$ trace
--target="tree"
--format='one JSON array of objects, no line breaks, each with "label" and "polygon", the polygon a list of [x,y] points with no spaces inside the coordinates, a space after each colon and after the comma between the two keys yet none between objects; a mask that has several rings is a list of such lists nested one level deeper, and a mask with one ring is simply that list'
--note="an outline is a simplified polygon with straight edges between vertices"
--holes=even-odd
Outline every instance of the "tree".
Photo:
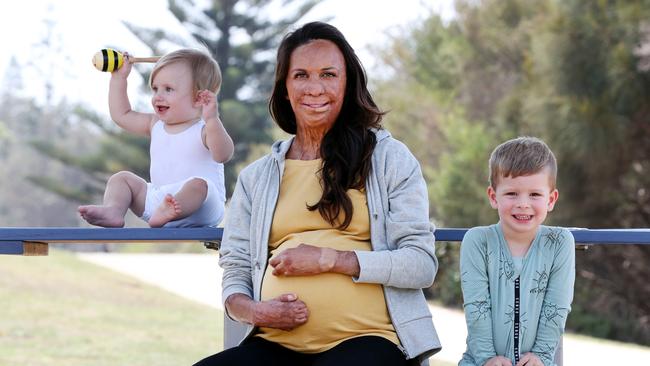
[{"label": "tree", "polygon": [[10,98],[22,92],[24,85],[23,78],[20,70],[20,66],[14,55],[10,59],[9,64],[6,70],[2,80],[3,90],[2,97]]},{"label": "tree", "polygon": [[71,107],[64,103],[47,107],[40,106],[31,98],[15,96],[7,93],[0,97],[0,174],[3,178],[0,182],[0,195],[2,203],[0,207],[0,218],[5,226],[78,226],[78,217],[75,204],[47,190],[40,189],[29,181],[29,177],[44,173],[56,177],[62,187],[73,187],[83,178],[76,170],[67,168],[59,162],[48,158],[31,149],[27,142],[34,140],[65,140],[71,148],[79,147],[78,132],[77,127],[61,125],[68,120]]},{"label": "tree", "polygon": [[[457,1],[457,17],[447,24],[434,16],[397,40],[389,50],[395,75],[377,89],[393,109],[386,119],[391,128],[399,133],[423,160],[429,184],[433,215],[447,226],[474,226],[495,222],[495,216],[488,206],[484,191],[487,184],[487,160],[489,152],[498,142],[520,135],[534,135],[543,138],[555,152],[559,163],[560,201],[548,223],[571,227],[648,227],[650,169],[650,70],[647,50],[650,45],[650,5],[647,0],[597,2],[582,0],[528,2],[523,0],[490,0],[478,1]],[[604,247],[600,246],[578,254],[576,296],[568,327],[601,336],[650,344],[650,322],[647,318],[650,289],[642,280],[648,276],[647,262],[650,258],[650,246]],[[443,245],[442,261],[456,271],[455,251]],[[422,144],[421,124],[437,135],[428,145]],[[441,266],[442,278],[455,279],[455,274]],[[458,302],[449,296],[442,299],[450,303]],[[454,286],[444,279],[443,289]],[[420,118],[425,110],[432,111]]]},{"label": "tree", "polygon": [[[71,119],[76,121],[75,125],[82,125],[85,131],[81,132],[89,142],[81,146],[72,144],[75,148],[71,146],[70,140],[81,138],[73,133],[68,134],[65,144],[53,139],[30,139],[29,144],[42,154],[82,173],[83,177],[76,185],[65,184],[59,179],[52,175],[34,174],[27,176],[28,180],[44,189],[55,193],[75,203],[85,203],[92,202],[97,195],[104,192],[106,181],[113,173],[124,170],[128,170],[147,180],[149,176],[148,140],[117,129],[110,123],[97,114],[79,105],[69,111]],[[69,123],[67,119],[61,119],[58,123],[65,124]],[[70,151],[87,151],[88,153],[81,154]]]},{"label": "tree", "polygon": [[[544,29],[545,37],[536,38],[531,53],[533,60],[523,110],[532,123],[542,126],[542,132],[555,149],[561,169],[559,178],[565,198],[553,220],[567,225],[593,227],[650,227],[650,200],[645,188],[649,186],[650,144],[650,72],[642,67],[642,59],[636,51],[639,45],[647,41],[649,12],[648,1],[623,1],[595,2],[574,0],[556,4]],[[579,300],[577,318],[583,317],[604,336],[650,344],[650,307],[646,301],[650,294],[650,287],[641,279],[648,276],[647,264],[650,259],[650,246],[626,246],[623,250],[599,246],[577,256]],[[586,314],[608,315],[617,314],[615,322],[602,322]],[[577,324],[570,319],[570,324],[587,328],[586,324]]]}]

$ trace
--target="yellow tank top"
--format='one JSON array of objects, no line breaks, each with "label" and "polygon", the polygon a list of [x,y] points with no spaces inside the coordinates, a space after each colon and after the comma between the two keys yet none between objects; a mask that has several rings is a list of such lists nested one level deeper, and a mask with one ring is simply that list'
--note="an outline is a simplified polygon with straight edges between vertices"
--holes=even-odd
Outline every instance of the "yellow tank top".
[{"label": "yellow tank top", "polygon": [[[262,286],[262,300],[272,299],[284,293],[293,292],[308,306],[310,313],[307,323],[290,331],[262,327],[256,335],[298,352],[313,353],[323,352],[346,340],[356,337],[370,335],[383,337],[399,345],[398,339],[388,313],[382,287],[378,284],[354,283],[350,276],[330,273],[308,276],[286,277],[272,275],[272,266],[267,266]],[[353,205],[353,216],[349,227],[342,231],[333,227],[321,217],[318,211],[309,211],[306,205],[314,205],[322,194],[318,173],[323,162],[319,159],[310,161],[286,160],[279,196],[274,216],[270,235],[269,252],[272,257],[286,249],[296,247],[301,243],[332,248],[339,250],[371,250],[369,215],[365,193],[357,190],[347,191]]]}]

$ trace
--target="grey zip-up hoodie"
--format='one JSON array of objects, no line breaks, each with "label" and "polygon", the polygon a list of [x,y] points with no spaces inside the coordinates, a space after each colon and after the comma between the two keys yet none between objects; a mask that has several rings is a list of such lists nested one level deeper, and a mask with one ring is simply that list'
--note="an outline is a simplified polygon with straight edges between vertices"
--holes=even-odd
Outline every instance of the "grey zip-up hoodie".
[{"label": "grey zip-up hoodie", "polygon": [[[391,137],[390,133],[383,129],[373,130],[377,138],[377,144],[373,153],[371,171],[366,183],[367,200],[370,217],[370,227],[372,251],[355,251],[360,265],[359,278],[352,278],[357,282],[382,284],[388,310],[406,358],[410,359],[418,357],[422,361],[442,349],[421,288],[432,286],[438,266],[435,250],[434,228],[429,219],[429,212],[427,188],[418,162],[405,145]],[[222,298],[224,302],[233,293],[243,293],[256,301],[260,300],[262,282],[268,260],[268,241],[283,172],[286,153],[293,142],[292,138],[285,141],[278,141],[272,147],[272,152],[246,167],[240,174],[228,209],[221,248],[219,265],[223,268]],[[245,336],[250,336],[254,329],[249,325]]]}]

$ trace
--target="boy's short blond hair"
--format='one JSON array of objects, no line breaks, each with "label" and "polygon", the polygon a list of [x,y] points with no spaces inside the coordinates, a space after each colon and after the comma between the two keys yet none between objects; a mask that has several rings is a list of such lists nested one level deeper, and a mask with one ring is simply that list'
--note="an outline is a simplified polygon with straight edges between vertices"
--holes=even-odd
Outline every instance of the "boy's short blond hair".
[{"label": "boy's short blond hair", "polygon": [[217,94],[221,86],[222,80],[221,72],[218,63],[206,52],[196,49],[185,48],[171,52],[160,58],[154,67],[149,79],[149,84],[151,88],[155,75],[164,67],[173,63],[180,62],[186,63],[190,68],[192,75],[193,91],[195,93],[201,90],[209,90]]},{"label": "boy's short blond hair", "polygon": [[521,176],[536,174],[546,168],[549,168],[549,183],[552,191],[556,187],[557,169],[557,164],[555,156],[548,146],[540,139],[533,137],[524,136],[509,140],[496,147],[491,154],[489,161],[489,182],[492,188],[496,190],[497,183],[501,177],[510,177],[515,178]]}]

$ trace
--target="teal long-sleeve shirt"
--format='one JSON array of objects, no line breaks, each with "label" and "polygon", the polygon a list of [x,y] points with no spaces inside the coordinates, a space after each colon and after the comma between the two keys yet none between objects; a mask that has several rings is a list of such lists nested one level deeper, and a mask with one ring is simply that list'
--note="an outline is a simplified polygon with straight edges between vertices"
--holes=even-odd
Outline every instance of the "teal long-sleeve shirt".
[{"label": "teal long-sleeve shirt", "polygon": [[[460,269],[465,315],[468,331],[467,348],[458,366],[480,366],[496,355],[507,357],[515,364],[515,352],[517,347],[519,354],[533,352],[548,366],[554,365],[553,358],[571,308],[575,276],[575,249],[573,235],[565,228],[541,226],[524,258],[512,257],[499,223],[491,226],[471,228],[466,234],[461,245]],[[519,279],[519,300],[515,300],[515,281]],[[515,346],[516,337],[519,341]]]}]

